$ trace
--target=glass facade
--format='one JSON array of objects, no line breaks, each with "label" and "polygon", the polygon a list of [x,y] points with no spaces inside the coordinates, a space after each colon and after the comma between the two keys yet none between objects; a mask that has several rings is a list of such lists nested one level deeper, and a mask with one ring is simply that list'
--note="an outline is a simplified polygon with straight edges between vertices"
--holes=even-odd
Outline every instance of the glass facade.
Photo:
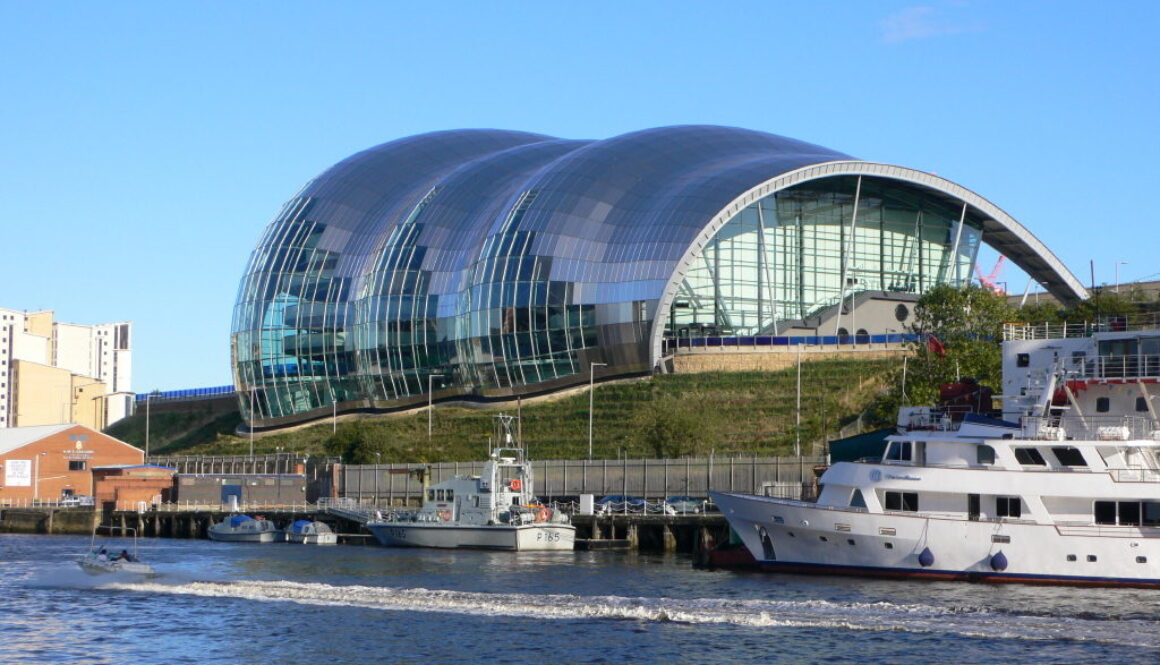
[{"label": "glass facade", "polygon": [[[538,393],[586,382],[592,363],[606,363],[601,375],[633,375],[653,370],[653,339],[676,328],[739,334],[775,331],[781,322],[802,318],[859,289],[922,292],[932,285],[968,279],[983,227],[982,213],[936,190],[884,177],[837,175],[817,178],[776,191],[739,210],[699,251],[689,253],[709,223],[742,194],[775,177],[819,164],[856,162],[842,153],[780,136],[734,128],[690,126],[652,129],[599,141],[573,141],[520,132],[487,130],[437,132],[393,141],[356,154],[307,183],[268,225],[243,275],[234,312],[232,343],[234,378],[247,420],[257,427],[276,427],[353,410],[387,410],[425,404],[429,397],[489,400]],[[671,283],[680,283],[672,309],[658,311]]]},{"label": "glass facade", "polygon": [[777,335],[788,326],[814,315],[861,291],[920,293],[937,284],[968,284],[981,241],[984,220],[978,211],[914,185],[876,177],[840,176],[789,187],[750,204],[726,223],[695,259],[679,288],[670,316],[670,334],[681,336],[712,335]]}]

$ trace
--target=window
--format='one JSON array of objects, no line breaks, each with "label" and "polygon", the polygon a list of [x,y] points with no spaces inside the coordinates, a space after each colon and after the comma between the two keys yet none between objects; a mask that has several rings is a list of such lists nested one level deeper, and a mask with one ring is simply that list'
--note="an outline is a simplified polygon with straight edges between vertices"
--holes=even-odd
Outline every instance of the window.
[{"label": "window", "polygon": [[1020,464],[1029,465],[1045,466],[1046,463],[1041,453],[1036,448],[1017,448],[1014,450],[1016,459]]},{"label": "window", "polygon": [[69,471],[82,471],[86,470],[87,466],[86,461],[80,460],[69,460]]},{"label": "window", "polygon": [[1087,555],[1086,560],[1089,562],[1096,562],[1097,560],[1097,556],[1095,555],[1089,555],[1091,554]]},{"label": "window", "polygon": [[1077,449],[1073,447],[1053,447],[1052,452],[1063,466],[1087,466],[1086,462],[1081,452]]},{"label": "window", "polygon": [[1077,561],[1077,556],[1074,554],[1068,554],[1065,559],[1069,562],[1073,562]]},{"label": "window", "polygon": [[1019,353],[1016,357],[1017,362],[1016,363],[1017,367],[1028,367],[1030,363],[1030,357],[1028,353]]},{"label": "window", "polygon": [[979,445],[977,448],[977,463],[983,465],[993,465],[995,462],[995,451],[991,446],[985,445]]},{"label": "window", "polygon": [[1099,397],[1096,401],[1096,408],[1097,412],[1105,413],[1110,410],[1110,399],[1107,397]]},{"label": "window", "polygon": [[918,494],[909,492],[893,492],[887,491],[885,494],[885,500],[884,505],[886,510],[903,511],[907,511],[914,512],[919,510]]},{"label": "window", "polygon": [[1137,502],[1118,502],[1118,516],[1120,525],[1131,525],[1140,526],[1140,504]]},{"label": "window", "polygon": [[1148,406],[1146,397],[1137,397],[1135,410],[1138,412],[1144,412],[1148,411]]},{"label": "window", "polygon": [[1021,499],[1018,497],[996,497],[996,516],[1003,517],[1017,518],[1021,517]]},{"label": "window", "polygon": [[866,508],[866,504],[862,493],[860,489],[854,489],[849,503],[850,507],[862,508]]},{"label": "window", "polygon": [[992,543],[1007,544],[1011,543],[1011,537],[1008,535],[992,535],[991,539]]},{"label": "window", "polygon": [[1094,505],[1094,520],[1096,524],[1107,525],[1116,525],[1116,502],[1112,501],[1096,501]]},{"label": "window", "polygon": [[1156,502],[1144,501],[1142,504],[1142,524],[1146,526],[1160,526],[1160,503]]},{"label": "window", "polygon": [[908,441],[899,442],[895,441],[890,443],[886,455],[886,460],[901,461],[910,461],[912,458],[912,442]]}]

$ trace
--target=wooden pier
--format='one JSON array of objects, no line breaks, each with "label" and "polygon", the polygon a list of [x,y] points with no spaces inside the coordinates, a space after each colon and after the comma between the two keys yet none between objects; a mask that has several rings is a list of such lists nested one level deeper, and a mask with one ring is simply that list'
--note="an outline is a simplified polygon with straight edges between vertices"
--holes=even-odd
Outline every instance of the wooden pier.
[{"label": "wooden pier", "polygon": [[[673,515],[616,513],[601,515],[572,515],[572,522],[577,528],[578,549],[596,550],[623,549],[642,551],[695,553],[714,543],[728,539],[729,525],[720,513]],[[0,533],[44,533],[88,535],[97,524],[135,529],[142,537],[205,539],[209,526],[228,517],[232,513],[225,509],[208,509],[133,511],[102,511],[89,508],[0,508]],[[248,510],[248,514],[261,515],[281,525],[300,519],[326,521],[339,535],[340,542],[348,544],[375,544],[373,536],[366,532],[361,522],[309,505],[283,508],[271,507]]]}]

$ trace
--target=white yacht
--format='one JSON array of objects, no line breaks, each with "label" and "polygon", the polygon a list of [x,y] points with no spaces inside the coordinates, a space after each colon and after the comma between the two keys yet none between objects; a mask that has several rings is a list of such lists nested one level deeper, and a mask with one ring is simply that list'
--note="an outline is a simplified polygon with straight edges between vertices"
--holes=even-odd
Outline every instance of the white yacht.
[{"label": "white yacht", "polygon": [[761,567],[774,570],[979,581],[1091,585],[1160,586],[1160,422],[1157,412],[1160,376],[1160,329],[1134,330],[1121,321],[1095,332],[1067,327],[1007,326],[1003,348],[1002,417],[938,408],[903,408],[881,459],[836,463],[822,475],[816,503],[731,493],[712,493],[712,497]]},{"label": "white yacht", "polygon": [[[427,488],[424,502],[418,511],[394,513],[365,525],[384,546],[442,548],[472,548],[510,550],[573,550],[576,530],[566,515],[540,503],[535,497],[532,467],[521,447],[501,447],[493,450],[478,476],[460,475]],[[497,417],[500,427],[500,441],[512,446],[511,416]]]}]

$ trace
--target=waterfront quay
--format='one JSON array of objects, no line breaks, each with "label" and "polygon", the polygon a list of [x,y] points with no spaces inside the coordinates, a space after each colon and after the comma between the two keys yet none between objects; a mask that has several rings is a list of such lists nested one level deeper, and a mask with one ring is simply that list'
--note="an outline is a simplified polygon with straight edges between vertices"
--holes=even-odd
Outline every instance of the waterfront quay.
[{"label": "waterfront quay", "polygon": [[[220,506],[162,506],[159,510],[137,511],[107,511],[92,508],[39,506],[0,509],[0,533],[26,533],[88,535],[98,525],[115,530],[132,530],[142,537],[206,539],[208,527],[236,512]],[[596,515],[572,514],[571,519],[577,530],[577,549],[622,549],[695,553],[727,539],[729,527],[721,513],[671,514],[616,513]],[[375,539],[363,527],[367,509],[349,510],[356,505],[348,502],[321,502],[313,505],[281,506],[243,506],[245,513],[265,516],[281,526],[299,519],[318,520],[328,523],[339,535],[340,543],[355,545],[375,545]]]}]

